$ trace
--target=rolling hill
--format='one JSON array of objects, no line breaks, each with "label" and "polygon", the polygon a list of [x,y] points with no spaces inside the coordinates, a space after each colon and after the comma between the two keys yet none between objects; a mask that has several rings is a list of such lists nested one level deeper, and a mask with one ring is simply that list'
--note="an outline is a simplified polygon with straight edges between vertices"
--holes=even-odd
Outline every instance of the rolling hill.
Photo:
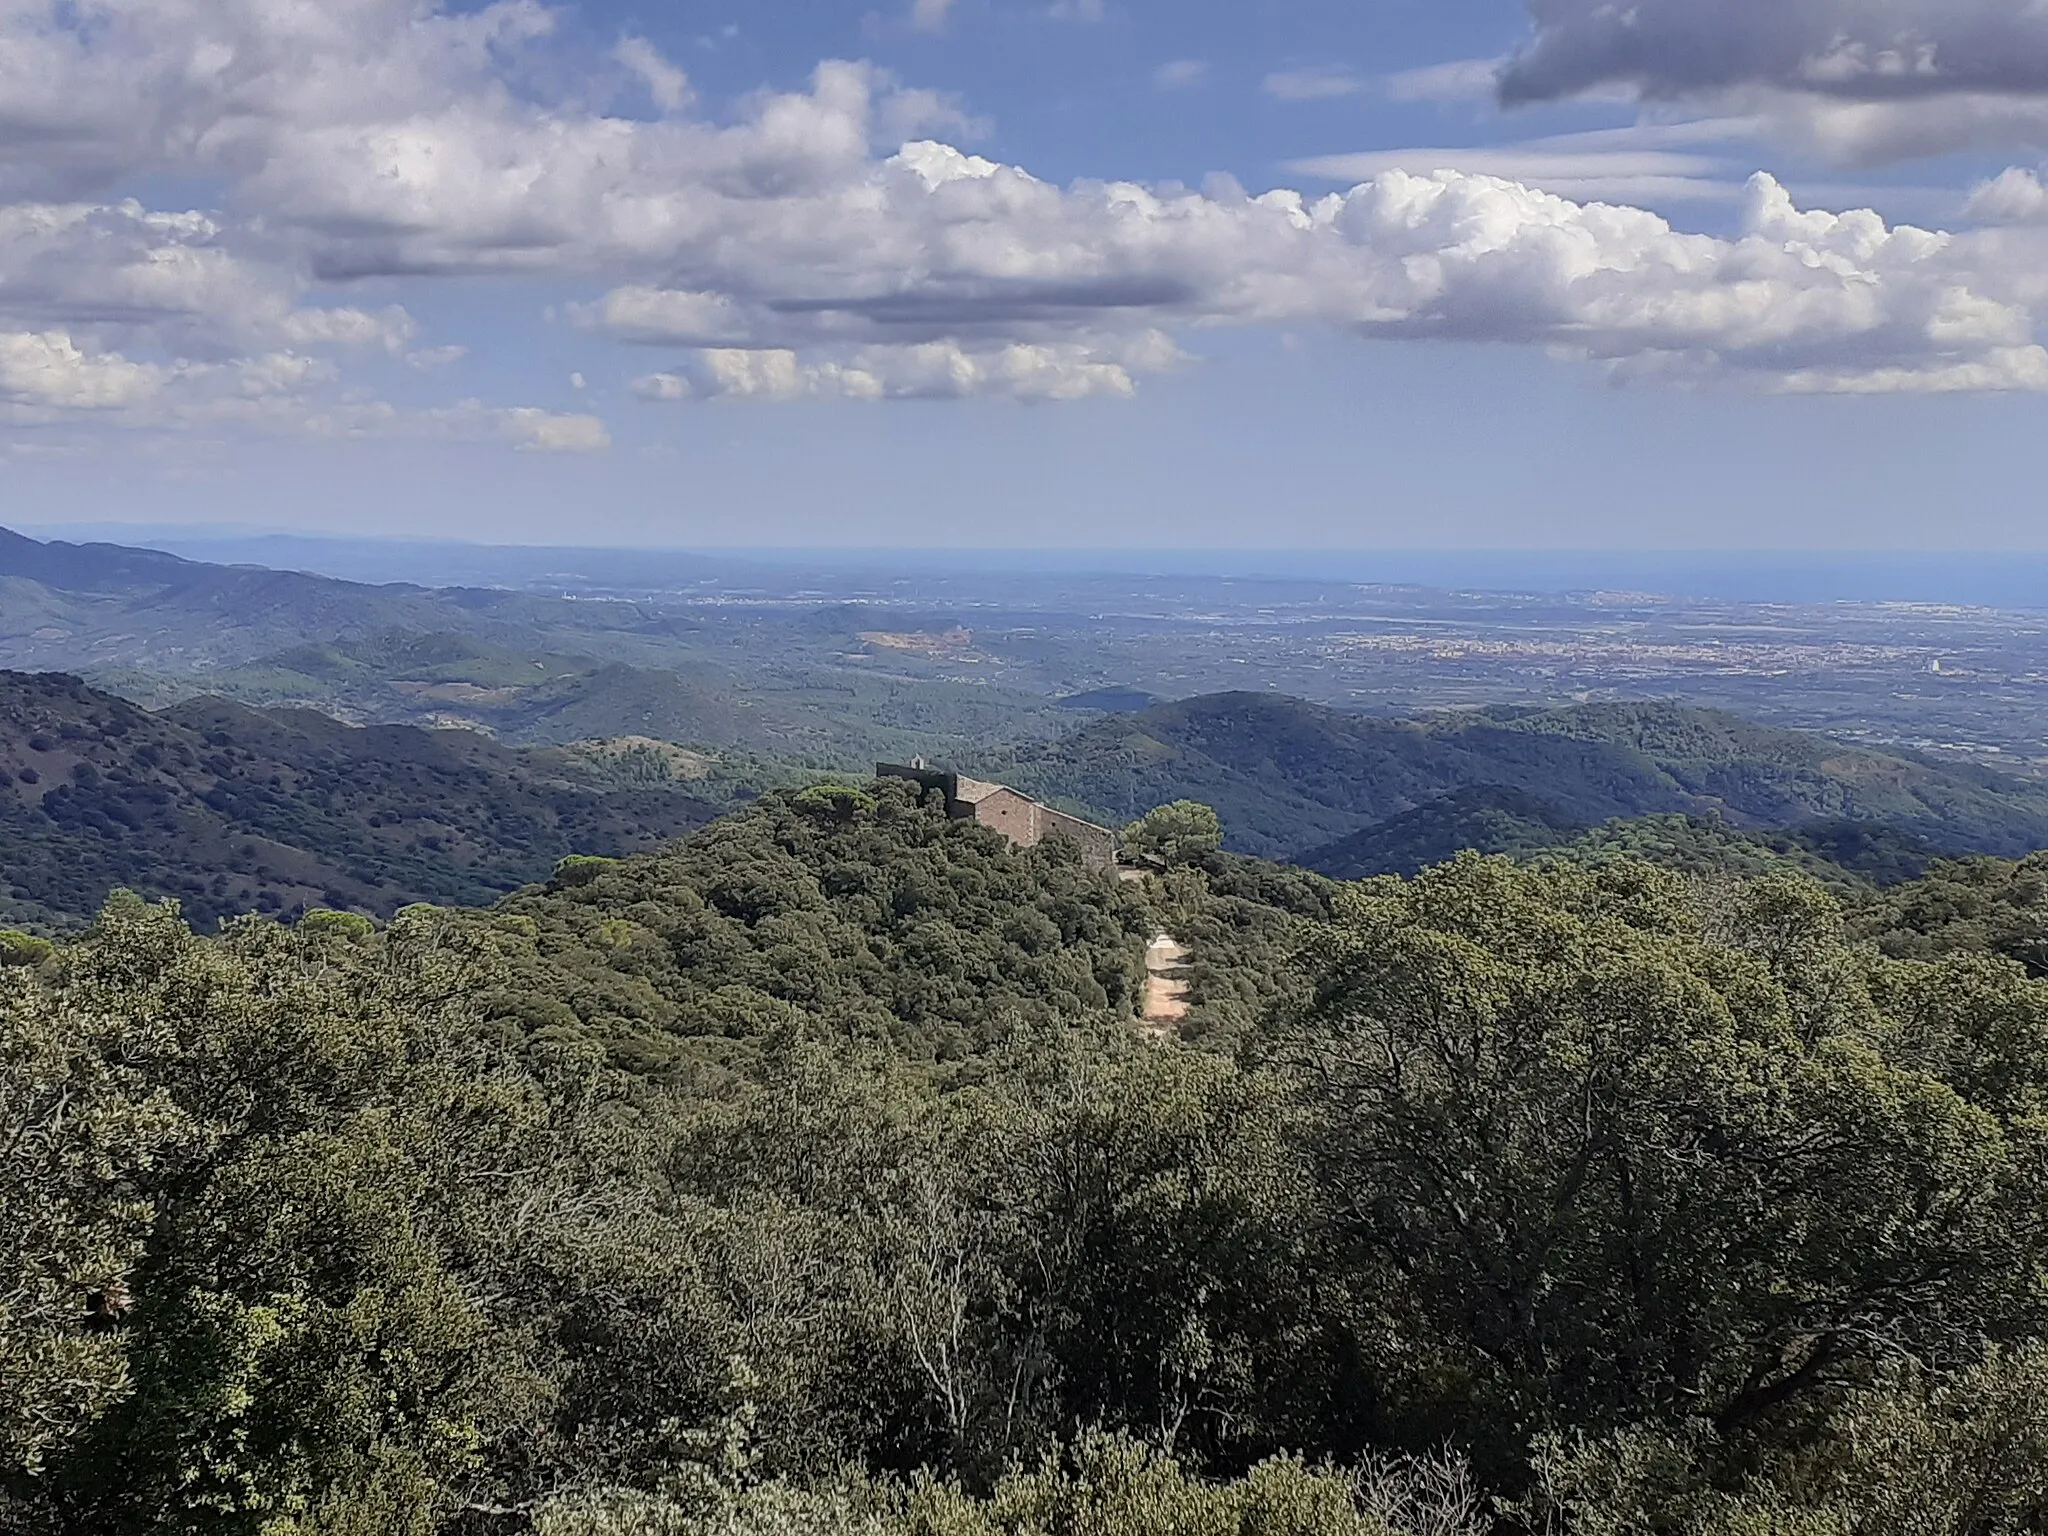
[{"label": "rolling hill", "polygon": [[296,572],[206,564],[147,549],[33,540],[0,528],[0,668],[62,671],[156,708],[208,695],[261,707],[310,706],[351,722],[465,727],[523,745],[551,745],[627,734],[848,766],[877,758],[1051,736],[1066,719],[1052,698],[950,675],[950,636],[940,618],[889,609],[888,623],[910,631],[879,633],[877,612],[849,605],[696,606],[685,602],[582,599],[492,589],[377,586]]},{"label": "rolling hill", "polygon": [[243,664],[181,677],[131,667],[97,670],[90,679],[111,691],[161,707],[196,696],[223,696],[259,707],[307,706],[354,723],[396,723],[475,730],[514,744],[540,746],[631,736],[768,756],[795,764],[846,769],[881,757],[917,755],[941,743],[989,742],[1051,732],[1055,705],[1007,690],[934,680],[911,680],[762,660],[738,666],[682,653],[663,666],[644,666],[551,648],[493,642],[460,633],[400,630],[300,645]]},{"label": "rolling hill", "polygon": [[1795,871],[1812,877],[1860,903],[1872,889],[1922,878],[1943,852],[1933,844],[1875,822],[1816,822],[1789,829],[1741,830],[1716,817],[1672,813],[1612,820],[1587,829],[1562,821],[1543,803],[1518,791],[1482,786],[1455,792],[1335,842],[1296,854],[1292,862],[1331,878],[1350,880],[1388,874],[1410,877],[1468,850],[1528,860],[1598,864],[1625,857],[1693,874],[1750,878],[1772,871]]},{"label": "rolling hill", "polygon": [[1356,879],[1379,874],[1413,875],[1421,869],[1450,860],[1463,851],[1520,854],[1569,844],[1585,827],[1560,816],[1548,802],[1517,789],[1492,785],[1479,785],[1456,790],[1345,837],[1295,854],[1293,862],[1336,879]]},{"label": "rolling hill", "polygon": [[2019,854],[2048,845],[2048,787],[1985,769],[1850,746],[1814,735],[1759,726],[1729,715],[1663,703],[1463,712],[1403,720],[1361,716],[1267,694],[1229,692],[1087,722],[1049,745],[1025,748],[981,770],[1118,824],[1166,801],[1189,797],[1217,807],[1234,850],[1359,872],[1341,844],[1379,827],[1390,869],[1463,841],[1560,837],[1618,819],[1680,814],[1756,831],[1867,823],[1945,851]]},{"label": "rolling hill", "polygon": [[375,587],[295,572],[204,564],[157,551],[110,545],[36,541],[0,527],[0,664],[18,667],[86,667],[145,663],[166,670],[239,662],[315,635],[360,635],[404,625],[427,627],[446,601],[427,589],[403,586]]},{"label": "rolling hill", "polygon": [[474,732],[391,726],[356,729],[309,710],[261,711],[220,700],[196,700],[156,714],[60,674],[0,673],[0,919],[63,928],[89,917],[115,886],[178,899],[201,925],[234,913],[328,906],[385,915],[411,902],[483,903],[544,875],[567,853],[619,854],[650,848],[713,818],[717,810],[681,783],[623,782],[591,754],[505,748]]},{"label": "rolling hill", "polygon": [[248,702],[300,701],[352,719],[481,729],[510,743],[552,745],[629,733],[717,747],[757,743],[775,727],[737,696],[722,668],[647,669],[581,656],[489,644],[461,634],[391,630],[357,640],[340,639],[295,647],[212,676],[208,686]]}]

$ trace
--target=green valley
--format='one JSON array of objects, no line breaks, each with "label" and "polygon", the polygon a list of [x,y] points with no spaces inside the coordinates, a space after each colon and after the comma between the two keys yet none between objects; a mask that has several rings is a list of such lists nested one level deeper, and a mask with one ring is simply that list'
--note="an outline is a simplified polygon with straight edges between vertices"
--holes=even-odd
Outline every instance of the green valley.
[{"label": "green valley", "polygon": [[689,779],[621,781],[613,763],[590,753],[506,749],[473,732],[348,727],[314,711],[260,711],[219,700],[199,700],[155,714],[60,675],[0,674],[0,912],[16,923],[62,927],[85,921],[117,886],[178,899],[196,923],[247,911],[287,912],[322,906],[387,915],[411,901],[477,902],[542,876],[564,855],[644,850],[716,815]]},{"label": "green valley", "polygon": [[[984,766],[989,774],[1119,823],[1165,801],[1190,798],[1216,806],[1237,850],[1272,857],[1296,857],[1349,874],[1413,867],[1474,845],[1506,851],[1619,819],[1674,814],[1716,819],[1737,830],[1792,830],[1839,823],[1870,824],[1944,851],[2018,854],[2048,844],[2048,786],[1974,765],[1854,746],[1667,703],[1444,712],[1405,720],[1366,716],[1266,694],[1236,693],[1197,698],[1089,722],[1053,743],[1030,746]],[[1377,826],[1392,838],[1375,869],[1342,842]]]}]

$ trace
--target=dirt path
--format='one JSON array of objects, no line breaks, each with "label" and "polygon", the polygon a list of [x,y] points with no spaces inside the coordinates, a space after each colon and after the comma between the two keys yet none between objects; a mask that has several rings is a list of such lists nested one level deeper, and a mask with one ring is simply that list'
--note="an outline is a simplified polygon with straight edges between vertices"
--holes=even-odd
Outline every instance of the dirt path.
[{"label": "dirt path", "polygon": [[1145,1033],[1157,1036],[1170,1035],[1189,1012],[1188,994],[1190,989],[1184,970],[1188,957],[1188,950],[1170,935],[1161,933],[1150,942],[1146,955],[1147,976],[1144,1005]]}]

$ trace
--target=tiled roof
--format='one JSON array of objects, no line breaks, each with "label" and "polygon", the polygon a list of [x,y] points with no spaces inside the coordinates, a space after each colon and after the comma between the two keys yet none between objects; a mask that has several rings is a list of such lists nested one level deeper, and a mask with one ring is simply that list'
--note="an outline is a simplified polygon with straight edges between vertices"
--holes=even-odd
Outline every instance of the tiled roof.
[{"label": "tiled roof", "polygon": [[[1004,785],[962,777],[958,779],[955,797],[960,803],[975,804],[1009,788]],[[1010,793],[1021,793],[1011,789]]]}]

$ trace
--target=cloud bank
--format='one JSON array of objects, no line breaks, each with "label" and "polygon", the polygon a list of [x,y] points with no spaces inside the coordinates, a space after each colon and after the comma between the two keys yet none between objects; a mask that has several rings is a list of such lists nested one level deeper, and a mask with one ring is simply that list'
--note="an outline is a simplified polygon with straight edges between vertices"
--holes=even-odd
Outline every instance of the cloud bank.
[{"label": "cloud bank", "polygon": [[1530,41],[1497,73],[1498,97],[1509,106],[1613,93],[1648,101],[1705,100],[1768,114],[1782,139],[1845,164],[1876,164],[1979,147],[2048,145],[2048,9],[2035,0],[1629,0],[1528,0],[1535,25]]},{"label": "cloud bank", "polygon": [[[703,115],[685,73],[644,40],[628,39],[590,65],[570,100],[537,68],[559,18],[534,0],[453,13],[429,0],[0,0],[0,409],[17,426],[88,417],[156,428],[221,423],[341,435],[446,434],[560,453],[603,449],[610,437],[596,416],[466,402],[408,411],[366,399],[350,379],[391,360],[447,365],[461,355],[389,300],[403,286],[521,275],[591,295],[568,309],[573,322],[638,354],[620,368],[652,401],[1118,398],[1186,359],[1178,341],[1224,325],[1326,326],[1355,335],[1538,345],[1631,379],[1738,379],[1769,390],[1898,391],[2048,388],[2048,357],[2034,340],[2048,263],[2030,224],[1955,234],[1888,226],[1874,214],[1802,211],[1769,176],[1750,181],[1733,236],[1691,235],[1643,209],[1531,190],[1515,178],[1560,168],[1468,157],[1462,165],[1359,162],[1355,187],[1323,196],[1094,181],[1060,187],[948,144],[964,125],[949,103],[856,63],[824,63],[804,90],[757,95],[730,121]],[[1623,18],[1577,0],[1543,0],[1535,44],[1507,67],[1507,90],[1535,97],[1624,80],[1646,93],[1800,79],[1833,98],[1939,95],[1925,80],[1892,79],[1886,49],[1915,38],[1899,69],[1988,90],[1984,26],[2035,24],[2014,5],[1894,5],[1885,26],[1842,31],[1848,7],[1734,5],[1719,50],[1686,58],[1686,30],[1717,13],[1675,0],[1644,0]],[[1694,179],[1704,162],[1675,148],[1620,167],[1599,145],[1540,145],[1587,172],[1587,192]],[[151,208],[125,195],[152,181],[216,188],[207,210]],[[2041,199],[2016,180],[1993,200],[2014,210]],[[2032,80],[2025,57],[2005,56],[2000,80]]]},{"label": "cloud bank", "polygon": [[1536,35],[1500,76],[1501,93],[1512,103],[1556,98],[1620,84],[1654,97],[1682,96],[1739,86],[1764,85],[1858,101],[1882,101],[1971,92],[2039,93],[2048,90],[2048,11],[2034,0],[1633,0],[1623,7],[1608,0],[1530,0]]}]

